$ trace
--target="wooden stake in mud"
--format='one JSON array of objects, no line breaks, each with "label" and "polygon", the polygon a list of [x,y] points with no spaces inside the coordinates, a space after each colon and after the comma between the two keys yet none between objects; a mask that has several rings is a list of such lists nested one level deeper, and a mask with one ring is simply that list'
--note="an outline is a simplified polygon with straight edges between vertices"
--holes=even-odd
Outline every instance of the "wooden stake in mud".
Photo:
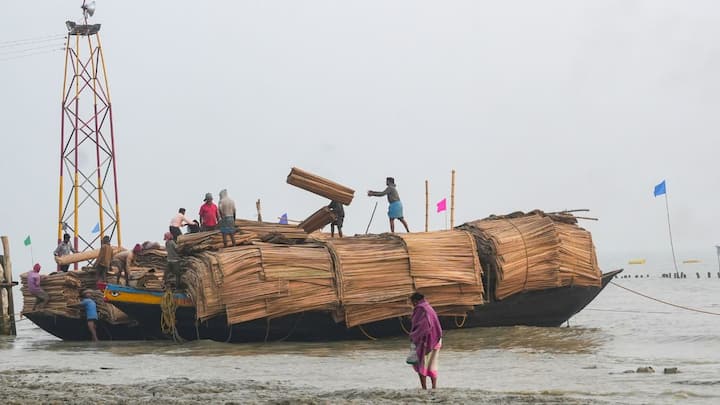
[{"label": "wooden stake in mud", "polygon": [[429,184],[428,180],[425,180],[425,232],[428,232],[429,227],[428,223],[429,219]]},{"label": "wooden stake in mud", "polygon": [[4,290],[6,292],[5,296],[7,300],[7,304],[3,304],[3,294],[0,293],[0,309],[7,307],[7,316],[0,310],[0,334],[17,336],[14,313],[15,314],[12,289],[18,283],[12,281],[12,264],[10,258],[10,247],[7,235],[0,238],[2,240],[4,259],[0,264],[0,270],[4,270],[0,277],[0,291]]},{"label": "wooden stake in mud", "polygon": [[451,199],[450,220],[450,229],[454,228],[454,222],[455,200],[455,171],[453,168],[451,178]]},{"label": "wooden stake in mud", "polygon": [[257,219],[258,222],[262,222],[261,207],[261,203],[260,199],[257,199],[256,203]]}]

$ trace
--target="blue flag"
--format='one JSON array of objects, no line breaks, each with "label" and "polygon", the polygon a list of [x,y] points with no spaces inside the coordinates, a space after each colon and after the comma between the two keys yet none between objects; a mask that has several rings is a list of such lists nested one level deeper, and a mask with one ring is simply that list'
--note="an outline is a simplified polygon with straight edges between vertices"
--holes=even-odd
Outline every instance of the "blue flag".
[{"label": "blue flag", "polygon": [[99,222],[98,224],[97,222],[94,228],[93,228],[91,232],[94,233],[98,233],[100,230]]},{"label": "blue flag", "polygon": [[657,197],[657,196],[666,194],[666,184],[664,179],[661,183],[657,184],[654,188],[654,196]]},{"label": "blue flag", "polygon": [[288,224],[288,220],[287,213],[284,213],[280,218],[279,224]]}]

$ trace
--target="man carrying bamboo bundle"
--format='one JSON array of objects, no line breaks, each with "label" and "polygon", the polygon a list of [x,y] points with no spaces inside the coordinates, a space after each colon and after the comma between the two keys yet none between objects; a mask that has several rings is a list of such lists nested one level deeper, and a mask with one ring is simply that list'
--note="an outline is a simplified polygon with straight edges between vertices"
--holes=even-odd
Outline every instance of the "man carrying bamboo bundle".
[{"label": "man carrying bamboo bundle", "polygon": [[218,208],[213,202],[213,198],[211,193],[206,193],[204,200],[204,204],[201,205],[199,213],[200,223],[201,227],[201,231],[210,231],[215,230],[219,221],[219,215]]},{"label": "man carrying bamboo bundle", "polygon": [[[63,236],[63,241],[59,243],[59,244],[53,253],[56,258],[71,254],[72,253],[77,253],[70,242],[70,235],[66,233]],[[64,265],[59,265],[59,270],[63,272],[67,272],[69,268],[69,264]]]},{"label": "man carrying bamboo bundle", "polygon": [[100,249],[95,263],[95,267],[97,275],[97,283],[104,283],[106,280],[106,276],[110,268],[112,260],[113,254],[112,246],[110,244],[110,237],[105,235],[102,239],[102,244]]},{"label": "man carrying bamboo bundle", "polygon": [[367,195],[376,197],[387,196],[388,201],[389,203],[388,214],[391,232],[394,233],[394,220],[397,219],[403,224],[407,233],[409,230],[407,223],[404,218],[403,212],[403,208],[393,177],[386,177],[386,184],[387,186],[385,190],[381,192],[373,191],[368,191]]},{"label": "man carrying bamboo bundle", "polygon": [[29,273],[27,278],[28,290],[32,295],[36,297],[36,301],[33,307],[33,311],[44,308],[47,304],[49,300],[49,296],[40,286],[40,273],[41,265],[37,262],[33,267],[33,271]]},{"label": "man carrying bamboo bundle", "polygon": [[331,224],[331,237],[334,237],[335,227],[337,226],[339,238],[343,238],[342,229],[344,219],[344,209],[343,204],[338,201],[334,200],[328,205],[329,209],[335,214],[336,218]]},{"label": "man carrying bamboo bundle", "polygon": [[227,238],[229,234],[233,246],[236,246],[235,235],[235,229],[236,207],[234,201],[228,196],[226,188],[219,192],[220,199],[218,207],[220,215],[220,228],[224,247],[227,247]]}]

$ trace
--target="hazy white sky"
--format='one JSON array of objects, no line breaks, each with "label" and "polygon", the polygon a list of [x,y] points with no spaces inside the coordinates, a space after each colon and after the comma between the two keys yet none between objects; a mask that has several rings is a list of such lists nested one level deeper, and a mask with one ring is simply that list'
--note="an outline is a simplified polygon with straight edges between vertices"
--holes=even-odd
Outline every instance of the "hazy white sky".
[{"label": "hazy white sky", "polygon": [[[666,178],[677,256],[715,259],[714,245],[720,243],[720,177],[718,166],[720,115],[720,4],[714,1],[379,1],[161,1],[99,0],[93,23],[100,23],[113,100],[124,246],[161,238],[173,213],[182,205],[195,218],[204,194],[226,188],[237,203],[239,216],[253,219],[256,199],[261,198],[265,219],[287,212],[290,218],[302,219],[328,201],[284,183],[291,166],[297,166],[355,188],[357,197],[346,211],[345,233],[363,233],[376,200],[380,204],[370,232],[387,231],[386,200],[365,197],[366,189],[382,189],[385,176],[395,176],[411,230],[422,230],[424,222],[424,180],[430,180],[431,204],[449,195],[451,169],[457,169],[456,223],[517,210],[590,208],[601,221],[582,223],[592,231],[603,267],[615,266],[610,257],[670,255],[664,199],[652,197],[653,186]],[[0,168],[3,189],[0,200],[0,234],[11,236],[16,273],[31,266],[30,254],[21,241],[31,234],[35,259],[51,268],[56,236],[61,94],[64,54],[60,51],[13,59],[3,43],[65,32],[64,20],[79,19],[81,1],[38,0],[31,2],[3,1],[0,7]],[[431,229],[444,228],[445,215],[431,213]],[[89,218],[86,232],[97,222]]]}]

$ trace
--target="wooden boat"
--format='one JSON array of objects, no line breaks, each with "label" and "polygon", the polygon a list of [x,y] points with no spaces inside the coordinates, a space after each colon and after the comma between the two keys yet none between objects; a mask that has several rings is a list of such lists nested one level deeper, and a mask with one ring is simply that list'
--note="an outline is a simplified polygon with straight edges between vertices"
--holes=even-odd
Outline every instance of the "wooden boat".
[{"label": "wooden boat", "polygon": [[[312,311],[271,319],[261,319],[229,326],[224,315],[201,322],[196,321],[195,310],[190,298],[185,293],[175,293],[175,300],[178,307],[176,314],[178,334],[185,339],[210,339],[222,342],[255,342],[285,340],[292,341],[320,341],[377,338],[405,335],[411,326],[408,317],[388,319],[350,328],[343,323],[336,323],[329,312]],[[511,326],[519,325],[547,327],[556,327],[563,324],[589,304],[622,269],[603,273],[601,286],[568,286],[516,294],[505,299],[476,306],[465,317],[451,316],[440,316],[444,330],[465,328]],[[156,333],[160,330],[160,318],[162,310],[159,304],[159,297],[161,293],[115,285],[108,285],[105,291],[105,299],[138,321],[145,331]]]},{"label": "wooden boat", "polygon": [[[87,321],[83,318],[75,317],[44,311],[35,311],[33,312],[26,312],[22,315],[30,320],[39,327],[49,333],[63,340],[74,341],[84,341],[92,339],[87,326]],[[100,320],[96,321],[96,330],[99,340],[103,341],[122,340],[142,340],[156,338],[161,336],[149,336],[139,322],[133,319],[116,323]]]}]

